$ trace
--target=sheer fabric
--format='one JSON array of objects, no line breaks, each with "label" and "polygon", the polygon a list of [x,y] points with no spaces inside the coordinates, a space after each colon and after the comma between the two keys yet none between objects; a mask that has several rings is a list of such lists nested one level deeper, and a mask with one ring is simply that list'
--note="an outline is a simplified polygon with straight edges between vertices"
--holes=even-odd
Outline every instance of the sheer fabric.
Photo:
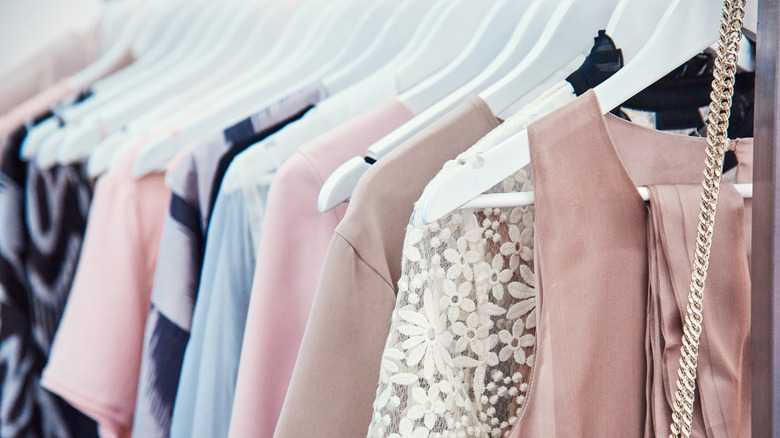
[{"label": "sheer fabric", "polygon": [[[457,436],[455,431],[465,431],[467,436],[501,436],[516,420],[524,404],[528,379],[533,366],[536,322],[533,259],[534,207],[461,211],[425,228],[408,227],[405,241],[403,274],[399,282],[399,297],[392,318],[392,327],[383,357],[378,392],[369,436]],[[528,191],[532,187],[527,171],[521,171],[503,182],[503,190]]]},{"label": "sheer fabric", "polygon": [[372,417],[381,360],[390,327],[390,316],[395,306],[398,281],[402,270],[402,251],[406,228],[416,200],[422,193],[427,183],[439,172],[446,161],[464,151],[501,123],[478,96],[474,96],[459,107],[429,126],[372,166],[360,180],[351,198],[344,217],[333,234],[282,410],[273,436],[277,438],[296,438],[300,437],[339,438],[365,435]]},{"label": "sheer fabric", "polygon": [[[543,302],[538,293],[534,263],[535,207],[459,210],[426,227],[408,226],[403,253],[403,274],[399,282],[399,293],[383,358],[369,436],[463,436],[494,437],[508,435],[529,401],[529,386],[537,357],[534,352],[537,342],[537,306]],[[562,83],[535,102],[523,113],[508,120],[472,148],[444,166],[440,176],[458,164],[479,162],[479,155],[542,115],[575,99],[570,86]],[[519,170],[489,192],[532,191],[530,168]],[[657,164],[648,165],[646,155],[638,149],[627,156],[631,171],[641,161],[646,168],[656,168]],[[653,171],[657,178],[680,178],[680,171],[667,164]],[[619,124],[620,135],[656,134],[632,124]],[[653,142],[674,140],[693,146],[696,139],[665,134]],[[588,110],[592,115],[601,113],[587,98]],[[593,117],[594,131],[600,131],[600,119]],[[633,201],[636,196],[630,187],[624,190]],[[575,185],[575,172],[566,180]],[[547,393],[535,399],[549,401]],[[590,159],[600,160],[603,155],[598,154]],[[563,110],[571,114],[576,108]]]},{"label": "sheer fabric", "polygon": [[[516,421],[523,407],[534,360],[536,306],[533,264],[534,207],[519,207],[510,209],[460,210],[429,226],[419,228],[409,225],[404,243],[402,274],[398,286],[398,297],[381,365],[380,377],[369,436],[461,436],[502,436]],[[455,160],[447,162],[439,175],[445,174],[460,163],[475,163],[481,153],[523,129],[534,120],[577,98],[569,82],[561,82],[489,134]],[[493,188],[491,192],[532,191],[530,172],[526,167]]]}]

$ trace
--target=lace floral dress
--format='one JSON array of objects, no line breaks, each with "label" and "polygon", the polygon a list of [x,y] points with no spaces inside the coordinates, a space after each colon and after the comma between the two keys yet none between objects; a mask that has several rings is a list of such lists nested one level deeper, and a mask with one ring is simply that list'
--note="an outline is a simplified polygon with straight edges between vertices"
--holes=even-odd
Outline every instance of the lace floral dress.
[{"label": "lace floral dress", "polygon": [[[492,209],[461,212],[423,229],[409,228],[405,242],[403,274],[399,283],[399,300],[393,315],[393,324],[382,362],[380,385],[369,436],[380,436],[434,436],[501,436],[516,420],[523,406],[534,355],[536,318],[533,264],[533,207],[511,209]],[[527,191],[531,186],[526,173],[515,174],[515,183]]]},{"label": "lace floral dress", "polygon": [[[404,244],[402,274],[389,337],[384,351],[369,437],[502,437],[517,420],[523,408],[534,361],[536,306],[533,259],[534,207],[458,210],[427,227],[408,226]],[[547,93],[521,113],[511,118],[455,160],[445,164],[442,174],[461,163],[475,163],[480,153],[525,128],[534,119],[576,98],[569,85],[562,83]],[[532,191],[529,169],[522,169],[493,188],[491,192]]]},{"label": "lace floral dress", "polygon": [[[398,296],[384,355],[369,437],[448,437],[498,437],[506,434],[523,410],[533,365],[536,336],[536,300],[533,257],[534,208],[459,210],[426,227],[408,226],[404,244],[402,276],[399,282]],[[523,129],[538,119],[576,99],[574,87],[564,80],[494,130],[473,147],[445,165],[439,176],[463,164],[477,165],[480,154]],[[590,67],[604,73],[622,65],[622,58],[611,40],[601,32],[595,43]],[[532,190],[529,169],[523,169],[489,191],[494,193]],[[639,125],[656,128],[656,113],[623,107],[620,116]],[[681,72],[669,76],[674,83],[689,70],[706,74],[706,70],[681,68]],[[695,128],[670,131],[686,135],[698,135]],[[588,80],[581,84],[581,92],[596,85]],[[693,58],[692,65],[699,65],[701,59]],[[597,74],[603,80],[610,75]]]},{"label": "lace floral dress", "polygon": [[[505,437],[522,412],[533,367],[536,336],[536,299],[534,275],[534,207],[458,210],[425,227],[408,226],[404,243],[402,274],[398,287],[398,296],[383,357],[369,437]],[[534,121],[577,98],[569,82],[562,82],[510,118],[457,158],[447,163],[439,176],[462,164],[478,165],[480,154],[527,127]],[[529,166],[519,171],[491,189],[490,193],[533,191]],[[654,127],[653,113],[632,110],[631,118],[636,124]],[[690,129],[678,133],[690,134]]]}]

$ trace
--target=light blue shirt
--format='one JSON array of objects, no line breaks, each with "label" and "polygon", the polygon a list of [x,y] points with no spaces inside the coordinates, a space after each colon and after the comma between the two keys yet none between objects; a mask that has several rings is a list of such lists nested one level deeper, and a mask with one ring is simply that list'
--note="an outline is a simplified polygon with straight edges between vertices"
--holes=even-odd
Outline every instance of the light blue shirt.
[{"label": "light blue shirt", "polygon": [[215,205],[208,232],[201,280],[193,320],[191,337],[186,350],[174,408],[170,434],[171,438],[212,437],[224,437],[228,434],[243,339],[262,224],[262,219],[271,176],[249,175],[231,164],[227,173]]}]

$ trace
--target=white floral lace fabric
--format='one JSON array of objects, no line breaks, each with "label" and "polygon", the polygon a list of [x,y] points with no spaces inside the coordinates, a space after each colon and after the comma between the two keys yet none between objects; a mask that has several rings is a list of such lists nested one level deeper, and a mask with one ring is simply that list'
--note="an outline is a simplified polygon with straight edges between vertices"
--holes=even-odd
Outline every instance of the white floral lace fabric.
[{"label": "white floral lace fabric", "polygon": [[[389,336],[384,351],[369,437],[505,437],[520,417],[524,407],[534,362],[536,338],[536,292],[533,257],[535,207],[519,207],[455,211],[427,227],[408,226],[404,243],[402,273]],[[444,165],[439,177],[460,166],[477,164],[481,154],[530,125],[535,120],[577,99],[569,82],[562,82],[495,129],[468,150]],[[524,168],[491,189],[490,193],[532,191],[530,168]],[[655,128],[654,113],[631,110],[631,119],[641,125]],[[421,199],[429,193],[427,187]]]},{"label": "white floral lace fabric", "polygon": [[[534,207],[520,207],[511,209],[459,210],[426,227],[408,226],[404,244],[402,274],[389,337],[385,348],[369,437],[499,437],[507,433],[523,409],[534,360],[536,321],[536,301],[533,263]],[[564,82],[495,129],[473,147],[445,165],[440,175],[453,167],[473,163],[482,152],[523,129],[534,120],[576,98],[570,85]],[[532,187],[529,170],[524,168],[493,188],[490,192],[531,191]]]},{"label": "white floral lace fabric", "polygon": [[[399,282],[399,297],[393,314],[391,331],[383,357],[378,391],[369,436],[400,437],[501,437],[516,420],[523,407],[534,357],[536,319],[533,262],[534,207],[458,211],[425,228],[408,227],[404,248],[403,274]],[[526,171],[520,171],[503,183],[515,190],[531,190],[531,182]]]}]

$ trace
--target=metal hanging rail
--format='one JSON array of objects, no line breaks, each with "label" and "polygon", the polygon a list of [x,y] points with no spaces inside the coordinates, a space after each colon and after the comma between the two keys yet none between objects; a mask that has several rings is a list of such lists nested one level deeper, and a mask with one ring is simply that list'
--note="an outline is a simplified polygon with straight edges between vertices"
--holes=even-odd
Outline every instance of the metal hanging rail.
[{"label": "metal hanging rail", "polygon": [[780,145],[780,105],[780,0],[747,0],[758,1],[758,26],[756,62],[755,116],[754,187],[752,229],[752,267],[751,271],[752,289],[752,436],[763,438],[780,438],[780,266],[777,262],[780,240],[778,225],[780,218]]}]

